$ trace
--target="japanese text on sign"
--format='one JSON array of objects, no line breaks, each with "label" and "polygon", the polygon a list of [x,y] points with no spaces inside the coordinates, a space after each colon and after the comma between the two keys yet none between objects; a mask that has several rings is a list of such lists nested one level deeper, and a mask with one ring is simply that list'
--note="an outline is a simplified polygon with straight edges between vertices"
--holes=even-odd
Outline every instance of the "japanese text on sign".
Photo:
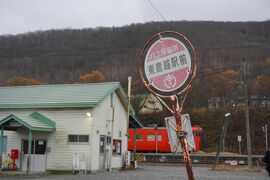
[{"label": "japanese text on sign", "polygon": [[146,55],[144,63],[144,68],[146,77],[155,89],[162,91],[168,92],[173,91],[182,86],[188,78],[191,67],[191,57],[188,50],[184,44],[178,40],[170,37],[166,37],[161,40],[157,40],[149,49]]}]

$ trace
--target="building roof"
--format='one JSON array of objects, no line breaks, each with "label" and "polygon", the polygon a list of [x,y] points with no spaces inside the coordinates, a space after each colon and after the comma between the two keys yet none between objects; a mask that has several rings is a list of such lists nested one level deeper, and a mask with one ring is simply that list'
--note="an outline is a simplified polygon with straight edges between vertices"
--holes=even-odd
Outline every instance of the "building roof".
[{"label": "building roof", "polygon": [[118,90],[118,94],[121,98],[122,101],[127,97],[121,87],[119,82],[110,82],[108,83],[72,84],[43,85],[25,86],[3,87],[0,88],[0,109],[7,108],[9,109],[14,108],[64,108],[73,107],[71,108],[80,107],[95,107],[99,105],[102,101],[114,91]]},{"label": "building roof", "polygon": [[[0,109],[23,109],[52,108],[83,108],[81,107],[89,108],[96,107],[100,105],[102,101],[112,93],[116,93],[126,109],[128,104],[126,95],[120,83],[121,82],[105,82],[103,83],[95,83],[73,84],[67,84],[45,85],[23,86],[4,87],[0,87]],[[135,112],[131,106],[131,115],[135,115]],[[139,124],[141,123],[135,122]],[[134,119],[136,121],[138,120]]]}]

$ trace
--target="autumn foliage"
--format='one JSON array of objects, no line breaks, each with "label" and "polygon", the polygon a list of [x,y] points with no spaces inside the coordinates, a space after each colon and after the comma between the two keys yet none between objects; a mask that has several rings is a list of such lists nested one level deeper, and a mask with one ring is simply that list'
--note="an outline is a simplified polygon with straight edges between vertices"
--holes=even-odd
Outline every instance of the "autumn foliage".
[{"label": "autumn foliage", "polygon": [[255,80],[252,86],[252,89],[255,94],[259,95],[270,96],[270,76],[264,75],[258,75]]},{"label": "autumn foliage", "polygon": [[16,77],[12,77],[8,79],[4,82],[4,86],[21,86],[34,85],[38,85],[42,84],[39,80],[28,78],[20,76],[14,76]]},{"label": "autumn foliage", "polygon": [[82,83],[90,83],[105,82],[106,80],[106,79],[105,75],[101,72],[97,70],[95,70],[93,71],[88,73],[81,76],[80,77],[79,81]]}]

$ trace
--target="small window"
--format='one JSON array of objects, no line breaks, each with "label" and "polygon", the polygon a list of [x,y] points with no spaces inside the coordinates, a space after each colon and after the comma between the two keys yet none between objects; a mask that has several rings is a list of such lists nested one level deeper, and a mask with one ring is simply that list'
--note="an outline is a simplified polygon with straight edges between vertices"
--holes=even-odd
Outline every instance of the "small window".
[{"label": "small window", "polygon": [[113,154],[116,155],[121,155],[121,148],[122,144],[121,146],[121,140],[113,140]]},{"label": "small window", "polygon": [[46,152],[46,147],[47,141],[43,140],[36,140],[35,143],[35,154],[45,154]]},{"label": "small window", "polygon": [[142,140],[142,135],[140,134],[136,134],[136,141],[138,141]]},{"label": "small window", "polygon": [[78,142],[78,135],[68,135],[68,142]]},{"label": "small window", "polygon": [[109,136],[107,136],[107,142],[105,143],[110,144],[111,142],[111,137]]},{"label": "small window", "polygon": [[68,142],[73,143],[88,143],[89,141],[89,135],[68,135]]},{"label": "small window", "polygon": [[89,142],[89,136],[87,135],[81,135],[77,136],[79,137],[79,142]]},{"label": "small window", "polygon": [[162,135],[158,135],[158,141],[162,141]]}]

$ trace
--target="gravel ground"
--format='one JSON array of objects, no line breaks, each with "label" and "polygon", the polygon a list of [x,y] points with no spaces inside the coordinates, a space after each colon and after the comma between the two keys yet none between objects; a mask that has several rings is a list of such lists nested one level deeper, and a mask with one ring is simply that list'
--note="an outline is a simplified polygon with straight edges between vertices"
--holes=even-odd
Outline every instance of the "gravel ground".
[{"label": "gravel ground", "polygon": [[[0,175],[0,180],[14,179],[18,179],[20,180],[25,179],[29,179],[33,180],[37,179],[42,180],[53,180],[57,179],[62,180],[75,180],[73,179],[80,180],[118,180],[187,180],[186,170],[184,166],[174,165],[166,165],[158,164],[160,165],[152,164],[143,164],[136,170],[127,170],[116,172],[111,172],[113,173],[106,172],[91,174],[83,175],[85,174],[73,175],[33,175],[29,176],[23,175]],[[196,180],[235,180],[233,179],[240,180],[269,180],[269,177],[266,171],[260,172],[235,172],[215,171],[211,171],[211,167],[202,167],[196,166],[198,167],[193,167],[194,174]]]}]

